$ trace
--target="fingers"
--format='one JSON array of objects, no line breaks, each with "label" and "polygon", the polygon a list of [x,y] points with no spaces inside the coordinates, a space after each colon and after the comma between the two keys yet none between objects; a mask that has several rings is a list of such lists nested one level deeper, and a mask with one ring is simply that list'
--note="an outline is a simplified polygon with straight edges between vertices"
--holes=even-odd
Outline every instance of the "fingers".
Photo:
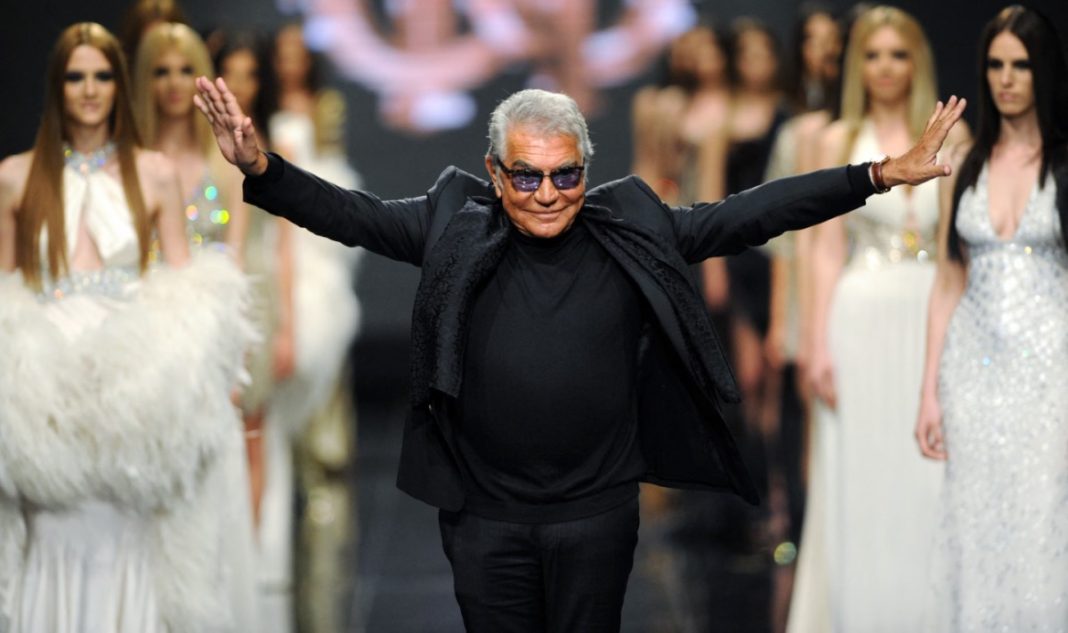
[{"label": "fingers", "polygon": [[942,126],[946,135],[952,127],[961,116],[966,105],[966,99],[959,99],[955,96],[951,96],[942,114]]},{"label": "fingers", "polygon": [[945,460],[947,457],[942,436],[941,425],[922,421],[917,426],[915,437],[919,445],[922,454],[926,457],[935,460]]},{"label": "fingers", "polygon": [[944,109],[942,101],[938,101],[934,110],[926,123],[924,132],[926,133],[929,130],[934,126]]},{"label": "fingers", "polygon": [[199,94],[194,97],[194,102],[205,114],[213,125],[224,125],[225,110],[219,106],[221,102],[218,98],[218,94],[212,83],[204,77],[197,77],[196,84]]},{"label": "fingers", "polygon": [[226,85],[225,81],[222,77],[218,77],[215,82],[217,88],[222,100],[224,110],[235,122],[242,121],[244,114],[241,110],[236,98]]},{"label": "fingers", "polygon": [[817,394],[825,403],[830,409],[836,409],[836,395],[833,376],[830,372],[826,372],[821,377],[816,387]]},{"label": "fingers", "polygon": [[201,97],[209,107],[216,119],[224,120],[227,115],[226,105],[221,93],[218,89],[216,84],[202,77],[198,80],[197,84],[201,91]]},{"label": "fingers", "polygon": [[202,112],[210,123],[214,123],[213,118],[214,118],[211,112],[204,101],[200,97],[198,93],[193,96],[193,100],[195,107]]}]

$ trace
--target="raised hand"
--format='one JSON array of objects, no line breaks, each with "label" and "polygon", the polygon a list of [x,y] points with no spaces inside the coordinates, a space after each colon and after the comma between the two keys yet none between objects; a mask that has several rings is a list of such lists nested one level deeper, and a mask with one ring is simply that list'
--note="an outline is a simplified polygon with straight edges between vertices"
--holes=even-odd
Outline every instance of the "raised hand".
[{"label": "raised hand", "polygon": [[882,168],[883,179],[889,187],[901,184],[917,185],[936,177],[948,176],[953,171],[949,165],[937,163],[937,156],[950,131],[960,118],[967,104],[966,100],[952,96],[945,104],[938,102],[917,144],[904,154],[888,161]]},{"label": "raised hand", "polygon": [[221,152],[225,159],[236,166],[247,175],[260,175],[266,168],[266,160],[257,143],[255,132],[251,119],[243,113],[234,96],[229,90],[222,78],[217,78],[214,83],[202,76],[196,79],[197,95],[194,95],[194,104],[207,118],[211,126]]}]

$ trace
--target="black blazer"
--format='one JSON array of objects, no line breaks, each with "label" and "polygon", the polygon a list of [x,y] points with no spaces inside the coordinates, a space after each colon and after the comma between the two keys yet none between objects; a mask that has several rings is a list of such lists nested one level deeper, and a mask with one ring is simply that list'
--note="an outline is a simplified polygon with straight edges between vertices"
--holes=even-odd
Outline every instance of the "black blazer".
[{"label": "black blazer", "polygon": [[[413,340],[413,401],[403,440],[397,486],[415,497],[452,512],[464,506],[464,492],[452,439],[454,402],[459,386],[466,305],[452,305],[431,325],[417,307],[438,287],[452,283],[457,263],[477,269],[483,230],[488,234],[507,221],[489,183],[450,166],[424,196],[384,201],[369,193],[341,189],[271,155],[267,173],[244,180],[245,201],[323,236],[424,268],[418,296],[412,331],[426,330]],[[643,480],[670,487],[732,490],[754,504],[759,498],[719,409],[721,402],[732,399],[733,382],[729,374],[714,387],[697,375],[684,335],[691,324],[680,320],[679,303],[701,301],[696,287],[665,288],[649,271],[621,261],[656,315],[642,342],[639,363],[639,439],[647,470]],[[862,205],[874,191],[865,164],[826,170],[775,181],[713,203],[700,203],[690,207],[668,207],[639,179],[632,176],[590,189],[579,217],[608,216],[607,228],[618,222],[653,235],[665,262],[695,263],[714,256],[734,254],[790,230],[811,226]],[[463,249],[439,243],[447,230],[473,220],[482,223]]]}]

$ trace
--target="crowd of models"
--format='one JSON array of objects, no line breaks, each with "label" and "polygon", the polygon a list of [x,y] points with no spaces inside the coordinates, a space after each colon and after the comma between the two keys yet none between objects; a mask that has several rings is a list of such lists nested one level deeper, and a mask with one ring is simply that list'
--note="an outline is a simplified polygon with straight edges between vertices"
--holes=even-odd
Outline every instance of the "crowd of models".
[{"label": "crowd of models", "polygon": [[[337,479],[352,456],[352,409],[344,383],[347,350],[361,316],[351,285],[359,254],[244,203],[241,172],[221,157],[209,122],[194,106],[195,77],[222,77],[265,148],[348,190],[360,185],[344,154],[344,101],[321,81],[297,25],[281,29],[267,47],[253,34],[218,31],[201,38],[172,4],[156,1],[133,6],[120,40],[96,23],[75,23],[60,34],[49,62],[44,110],[32,149],[0,162],[0,547],[0,633],[290,631],[302,613],[308,630],[336,630],[337,564],[351,535],[348,489]],[[642,504],[653,520],[670,515],[679,534],[760,561],[767,571],[758,629],[794,633],[1064,631],[1068,623],[1068,392],[1060,386],[1068,370],[1068,74],[1060,41],[1050,22],[1034,10],[1014,5],[999,12],[979,35],[976,127],[954,126],[941,154],[952,176],[879,195],[855,212],[728,257],[708,259],[692,270],[721,338],[726,342],[744,402],[727,419],[764,502],[758,507],[721,495],[642,488]],[[772,30],[748,17],[723,30],[702,23],[669,46],[663,84],[639,89],[633,101],[634,172],[669,206],[722,198],[783,176],[903,154],[922,137],[939,94],[931,48],[918,20],[894,7],[858,5],[841,17],[807,4],[798,19],[789,70]],[[694,631],[715,630],[698,605],[714,591],[697,563],[687,573]],[[314,511],[294,526],[294,485]],[[293,543],[315,543],[320,550],[299,561]],[[710,556],[699,543],[688,551],[694,562]],[[308,579],[294,596],[295,568]]]}]

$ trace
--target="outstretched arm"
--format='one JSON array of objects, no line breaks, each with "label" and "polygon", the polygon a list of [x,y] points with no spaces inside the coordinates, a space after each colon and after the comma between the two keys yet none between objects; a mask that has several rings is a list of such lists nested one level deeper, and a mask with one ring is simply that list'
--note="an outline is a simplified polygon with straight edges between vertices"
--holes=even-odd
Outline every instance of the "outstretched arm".
[{"label": "outstretched arm", "polygon": [[[863,205],[866,198],[876,191],[867,165],[862,165],[818,171],[810,174],[773,181],[715,203],[701,203],[689,208],[676,209],[673,215],[679,249],[688,260],[693,262],[714,256],[737,253],[748,247],[759,245],[787,230],[796,230],[820,223]],[[891,159],[881,166],[882,181],[889,187],[905,184],[917,185],[937,177],[948,176],[952,171],[950,166],[937,163],[937,155],[950,131],[960,118],[966,105],[966,100],[951,97],[946,104],[938,103],[927,124],[925,131],[915,146],[903,155]]]},{"label": "outstretched arm", "polygon": [[235,98],[221,78],[212,82],[201,76],[197,81],[198,94],[194,98],[197,107],[209,121],[223,157],[246,175],[243,188],[245,201],[322,236],[352,246],[359,245],[390,258],[420,265],[433,203],[429,196],[391,201],[384,201],[367,192],[345,190],[292,165],[276,155],[268,156],[258,145],[252,122],[241,110]]}]

